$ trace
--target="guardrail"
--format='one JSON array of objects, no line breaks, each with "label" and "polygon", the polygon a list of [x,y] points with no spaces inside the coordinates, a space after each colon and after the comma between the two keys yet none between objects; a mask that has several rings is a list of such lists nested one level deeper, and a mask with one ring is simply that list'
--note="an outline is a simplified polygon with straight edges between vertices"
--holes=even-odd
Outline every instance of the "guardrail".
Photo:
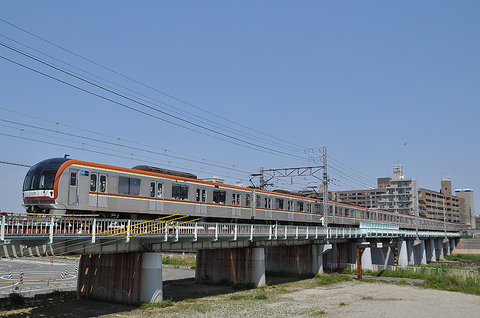
[{"label": "guardrail", "polygon": [[[55,238],[78,237],[90,237],[93,243],[96,239],[121,238],[128,242],[134,237],[164,237],[163,241],[176,241],[187,240],[194,241],[199,240],[222,241],[243,240],[284,240],[291,239],[298,240],[313,239],[368,238],[413,238],[417,237],[416,231],[410,230],[375,228],[315,227],[310,226],[272,225],[263,225],[228,223],[184,222],[166,217],[154,220],[107,219],[63,217],[55,216],[8,216],[1,216],[0,241],[14,240],[23,238],[48,237],[51,244]],[[461,237],[459,233],[454,232],[432,231],[418,231],[419,238]]]}]

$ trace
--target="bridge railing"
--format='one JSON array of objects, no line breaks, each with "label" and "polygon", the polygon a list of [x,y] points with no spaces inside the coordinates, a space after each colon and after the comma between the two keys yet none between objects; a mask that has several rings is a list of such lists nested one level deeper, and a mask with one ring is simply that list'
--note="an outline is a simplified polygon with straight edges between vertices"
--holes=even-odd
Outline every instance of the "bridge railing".
[{"label": "bridge railing", "polygon": [[[373,228],[356,228],[336,227],[330,228],[307,226],[279,225],[263,225],[228,223],[210,223],[204,222],[187,223],[157,220],[136,220],[114,219],[81,218],[50,216],[37,217],[28,215],[12,216],[1,215],[0,240],[5,240],[5,236],[13,237],[22,236],[48,236],[52,242],[54,237],[71,236],[80,236],[96,238],[123,237],[133,237],[143,235],[163,235],[166,241],[168,237],[174,237],[178,240],[180,236],[196,239],[203,237],[207,239],[242,240],[248,239],[253,240],[254,238],[264,240],[335,238],[369,238],[402,237],[409,238],[416,237],[416,231],[408,230]],[[460,236],[456,232],[418,231],[419,236],[423,238],[436,238],[444,236],[448,238]]]}]

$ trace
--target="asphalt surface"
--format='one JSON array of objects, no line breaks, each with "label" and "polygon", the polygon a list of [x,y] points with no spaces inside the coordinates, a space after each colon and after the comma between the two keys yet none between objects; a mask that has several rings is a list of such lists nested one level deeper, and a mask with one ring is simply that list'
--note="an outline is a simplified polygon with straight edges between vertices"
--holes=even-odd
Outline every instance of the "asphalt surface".
[{"label": "asphalt surface", "polygon": [[[52,262],[52,257],[34,258],[27,257],[23,258],[0,258],[0,298],[5,297],[13,291],[26,293],[30,296],[51,292],[55,290],[70,291],[75,291],[77,284],[78,259],[74,258],[54,257]],[[162,270],[162,276],[164,285],[189,282],[193,282],[195,275],[195,271],[188,269],[180,269],[167,265],[163,265]]]},{"label": "asphalt surface", "polygon": [[49,289],[70,286],[76,286],[77,278],[78,263],[76,259],[67,259],[54,257],[52,263],[52,258],[13,258],[15,259],[4,258],[0,259],[0,293],[15,291],[19,291]]}]

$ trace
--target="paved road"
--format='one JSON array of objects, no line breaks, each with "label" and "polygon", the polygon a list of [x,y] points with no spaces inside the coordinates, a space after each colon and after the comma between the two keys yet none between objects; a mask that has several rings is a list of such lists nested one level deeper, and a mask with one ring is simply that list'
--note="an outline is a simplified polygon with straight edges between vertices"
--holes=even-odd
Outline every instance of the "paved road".
[{"label": "paved road", "polygon": [[[53,265],[50,258],[26,258],[10,259],[2,258],[0,261],[0,292],[10,292],[13,290],[29,290],[56,287],[70,285],[76,285],[77,281],[77,274],[78,262],[74,259],[67,259],[53,258]],[[23,277],[23,281],[21,284],[21,277]]]},{"label": "paved road", "polygon": [[[50,258],[25,258],[13,259],[5,258],[0,258],[0,294],[4,296],[15,290],[19,291],[35,293],[50,292],[56,289],[61,290],[76,290],[78,263],[77,259],[71,258],[67,259],[54,257],[53,265]],[[195,276],[195,270],[177,269],[172,267],[164,266],[162,272],[163,280],[165,284],[169,281],[177,281],[192,280]],[[23,270],[23,284],[20,281],[22,270]]]}]

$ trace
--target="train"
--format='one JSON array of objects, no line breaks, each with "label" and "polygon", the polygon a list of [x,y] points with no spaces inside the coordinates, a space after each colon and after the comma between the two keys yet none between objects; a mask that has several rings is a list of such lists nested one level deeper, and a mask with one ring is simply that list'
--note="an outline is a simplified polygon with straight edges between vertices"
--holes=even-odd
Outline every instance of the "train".
[{"label": "train", "polygon": [[[231,185],[220,182],[199,179],[193,174],[144,165],[127,168],[66,158],[52,158],[40,162],[31,167],[25,177],[23,185],[23,205],[28,213],[54,214],[65,215],[93,214],[108,218],[152,219],[158,216],[178,214],[191,216],[205,221],[265,224],[290,224],[318,226],[324,224],[323,200],[291,193],[287,191],[270,191],[249,187]],[[362,221],[396,224],[401,229],[443,230],[446,225],[448,231],[461,231],[465,225],[444,222],[395,213],[365,208],[334,202],[328,202],[328,226],[339,227],[358,227]]]}]

